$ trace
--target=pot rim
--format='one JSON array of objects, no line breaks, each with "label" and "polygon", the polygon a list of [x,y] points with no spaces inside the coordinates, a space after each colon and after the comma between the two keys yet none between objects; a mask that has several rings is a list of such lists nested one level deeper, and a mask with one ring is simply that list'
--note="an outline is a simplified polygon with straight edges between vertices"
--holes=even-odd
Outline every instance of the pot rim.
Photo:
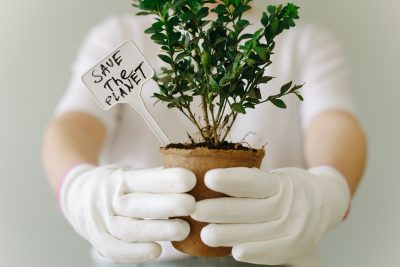
[{"label": "pot rim", "polygon": [[213,158],[228,157],[232,158],[253,157],[257,159],[262,159],[265,155],[265,149],[263,148],[258,149],[255,151],[251,150],[219,149],[210,149],[206,147],[186,148],[171,148],[161,147],[160,150],[161,153],[166,155],[171,154],[179,156],[192,157],[204,157]]}]

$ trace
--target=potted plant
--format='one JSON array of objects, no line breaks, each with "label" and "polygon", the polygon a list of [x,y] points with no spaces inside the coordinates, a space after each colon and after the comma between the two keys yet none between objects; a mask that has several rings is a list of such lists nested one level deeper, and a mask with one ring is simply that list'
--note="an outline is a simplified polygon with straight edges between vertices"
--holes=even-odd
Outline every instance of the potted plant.
[{"label": "potted plant", "polygon": [[[179,144],[171,144],[161,149],[165,167],[181,167],[189,169],[195,173],[198,181],[196,186],[190,193],[198,200],[224,196],[205,187],[203,179],[205,173],[210,169],[232,167],[260,167],[265,152],[263,148],[255,149],[236,143],[227,142],[227,138],[237,117],[246,113],[246,109],[253,109],[261,103],[270,102],[279,108],[287,108],[281,97],[292,93],[302,100],[299,90],[302,86],[288,82],[281,87],[278,94],[263,96],[265,93],[260,90],[260,85],[268,83],[273,77],[265,76],[265,69],[272,63],[271,58],[275,45],[275,37],[285,30],[295,26],[294,20],[298,18],[298,7],[293,4],[268,6],[261,19],[262,28],[252,33],[245,31],[251,23],[242,16],[251,8],[249,4],[252,0],[224,0],[220,1],[210,0],[135,0],[133,5],[142,10],[137,15],[152,15],[155,19],[153,24],[144,32],[151,35],[151,39],[161,47],[160,59],[166,63],[155,78],[160,88],[160,92],[154,94],[155,98],[167,104],[168,108],[176,108],[196,126],[198,131],[197,136],[188,134],[190,142]],[[205,224],[189,218],[183,218],[188,221],[191,227],[191,232],[188,238],[183,241],[172,243],[178,250],[197,256],[225,256],[231,253],[231,248],[210,248],[200,241],[200,231]],[[196,100],[200,101],[202,115],[194,114],[192,107]],[[208,17],[211,13],[216,17],[213,21]]]}]

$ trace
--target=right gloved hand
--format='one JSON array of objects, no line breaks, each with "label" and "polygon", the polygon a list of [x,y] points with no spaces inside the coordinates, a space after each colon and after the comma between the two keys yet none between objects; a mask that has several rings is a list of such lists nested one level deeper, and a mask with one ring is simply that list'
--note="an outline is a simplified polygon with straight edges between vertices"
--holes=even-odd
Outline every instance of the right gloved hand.
[{"label": "right gloved hand", "polygon": [[195,207],[195,199],[190,195],[183,193],[190,190],[195,186],[196,180],[195,175],[186,169],[178,168],[172,168],[166,169],[162,168],[137,170],[120,166],[106,166],[98,167],[87,164],[81,164],[69,171],[62,184],[59,196],[60,205],[63,213],[75,230],[83,237],[90,242],[99,254],[118,263],[136,263],[149,261],[158,258],[161,253],[161,246],[153,241],[179,241],[186,238],[190,230],[188,222],[178,219],[167,219],[171,217],[188,216],[193,212]]}]

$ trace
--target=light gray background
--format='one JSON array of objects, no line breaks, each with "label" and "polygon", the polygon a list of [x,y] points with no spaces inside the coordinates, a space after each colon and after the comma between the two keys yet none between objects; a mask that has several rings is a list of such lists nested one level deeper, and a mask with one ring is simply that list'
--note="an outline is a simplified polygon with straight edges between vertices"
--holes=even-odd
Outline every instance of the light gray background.
[{"label": "light gray background", "polygon": [[[40,163],[40,152],[42,133],[57,100],[61,95],[69,79],[69,67],[73,60],[78,46],[88,29],[108,15],[131,12],[130,0],[80,0],[58,1],[42,0],[30,1],[0,0],[0,120],[1,124],[0,137],[0,266],[17,267],[90,266],[87,250],[87,244],[78,237],[65,222],[56,208],[54,196],[47,185]],[[400,131],[399,117],[400,112],[399,68],[400,56],[399,14],[400,2],[393,0],[370,1],[322,0],[297,1],[302,7],[302,16],[305,21],[317,23],[334,32],[344,45],[349,64],[352,70],[353,96],[369,138],[369,165],[363,182],[354,201],[353,211],[349,220],[333,231],[323,241],[320,249],[326,266],[332,267],[343,266],[361,267],[378,266],[400,266],[400,193],[400,180],[396,171],[399,165]]]}]

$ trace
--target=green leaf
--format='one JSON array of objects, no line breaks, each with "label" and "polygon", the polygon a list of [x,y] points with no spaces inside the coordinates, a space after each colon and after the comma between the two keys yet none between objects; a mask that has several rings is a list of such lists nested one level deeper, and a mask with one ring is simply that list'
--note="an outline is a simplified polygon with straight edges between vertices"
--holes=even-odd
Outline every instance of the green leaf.
[{"label": "green leaf", "polygon": [[218,16],[217,22],[222,23],[227,22],[231,22],[231,19],[227,16],[220,16],[219,18]]},{"label": "green leaf", "polygon": [[207,25],[213,21],[207,20],[203,20],[200,22],[200,26],[203,27]]},{"label": "green leaf", "polygon": [[257,62],[253,59],[249,58],[247,60],[246,58],[246,63],[250,66],[252,66]]},{"label": "green leaf", "polygon": [[187,49],[189,45],[190,41],[190,37],[188,33],[186,33],[183,35],[183,39],[182,40],[184,48]]},{"label": "green leaf", "polygon": [[246,39],[251,39],[253,36],[253,34],[245,33],[247,34],[244,34],[239,37],[239,41],[245,40]]},{"label": "green leaf", "polygon": [[270,5],[267,7],[267,11],[271,14],[274,14],[276,10],[276,6]]},{"label": "green leaf", "polygon": [[162,31],[162,29],[159,29],[151,27],[147,29],[144,31],[146,34],[158,33]]},{"label": "green leaf", "polygon": [[298,93],[295,93],[298,98],[300,101],[304,101],[304,99],[302,95]]},{"label": "green leaf", "polygon": [[228,35],[229,42],[230,40],[232,43],[235,42],[236,38],[237,40],[237,34],[234,32],[230,32]]},{"label": "green leaf", "polygon": [[233,7],[237,7],[241,4],[241,0],[231,0],[233,5],[235,6]]},{"label": "green leaf", "polygon": [[171,100],[171,98],[164,95],[158,93],[154,93],[154,95],[152,95],[162,101],[166,102],[170,102]]},{"label": "green leaf", "polygon": [[180,19],[176,16],[171,17],[168,21],[168,26],[171,27],[178,26],[180,22]]},{"label": "green leaf", "polygon": [[164,45],[165,43],[166,45],[166,41],[165,41],[167,38],[165,34],[161,33],[156,33],[152,35],[151,38],[153,40],[158,44]]},{"label": "green leaf", "polygon": [[189,55],[189,53],[185,51],[186,52],[183,52],[177,55],[175,59],[175,62],[178,62],[184,58]]},{"label": "green leaf", "polygon": [[217,45],[228,40],[227,39],[226,37],[218,37],[215,41],[214,45]]},{"label": "green leaf", "polygon": [[238,72],[238,68],[241,62],[242,58],[242,54],[239,53],[235,58],[232,68],[234,72]]},{"label": "green leaf", "polygon": [[256,83],[261,84],[268,83],[269,81],[275,78],[276,77],[268,76],[265,76],[261,77],[259,81]]},{"label": "green leaf", "polygon": [[222,15],[227,14],[227,10],[225,6],[226,5],[219,4],[217,7],[212,10],[215,13],[219,15]]},{"label": "green leaf", "polygon": [[209,14],[209,9],[208,7],[204,7],[200,9],[197,14],[197,19],[201,19],[205,17]]},{"label": "green leaf", "polygon": [[265,61],[266,59],[267,61],[267,53],[266,49],[260,46],[256,46],[254,49],[258,56],[260,56],[261,59]]},{"label": "green leaf", "polygon": [[246,27],[250,25],[250,22],[246,20],[242,19],[243,20],[239,20],[236,25],[237,26],[236,28],[238,32],[239,30],[239,32],[246,28]]},{"label": "green leaf", "polygon": [[284,18],[283,21],[284,27],[285,29],[289,29],[290,27],[294,27],[295,25],[294,21],[292,20],[294,19],[288,18]]},{"label": "green leaf", "polygon": [[251,9],[251,7],[247,5],[238,5],[235,9],[233,13],[234,18],[236,18],[240,16],[247,11]]},{"label": "green leaf", "polygon": [[273,36],[277,35],[278,31],[279,24],[277,20],[273,20],[271,23],[271,32],[272,36]]},{"label": "green leaf", "polygon": [[165,95],[169,92],[168,91],[166,87],[167,86],[165,86],[161,84],[159,84],[160,91]]},{"label": "green leaf", "polygon": [[193,101],[193,97],[188,95],[183,95],[181,98],[182,101],[184,101],[180,103],[184,103],[183,102],[189,103]]},{"label": "green leaf", "polygon": [[165,5],[168,0],[141,0],[139,4],[140,9],[150,11],[161,11],[160,7],[161,8]]},{"label": "green leaf", "polygon": [[279,108],[286,109],[287,107],[285,103],[280,99],[272,99],[270,100],[272,104],[273,104],[277,107]]},{"label": "green leaf", "polygon": [[255,40],[260,36],[263,31],[263,29],[260,29],[256,31],[253,35],[253,39]]},{"label": "green leaf", "polygon": [[250,98],[255,99],[261,99],[262,97],[261,93],[259,88],[255,87],[253,87],[249,92],[248,94]]},{"label": "green leaf", "polygon": [[264,27],[267,27],[269,23],[269,18],[267,13],[265,12],[264,11],[262,17],[261,22]]},{"label": "green leaf", "polygon": [[221,87],[222,87],[226,86],[230,84],[230,80],[229,77],[225,76],[220,80],[219,85]]},{"label": "green leaf", "polygon": [[164,24],[161,22],[157,22],[155,23],[149,28],[145,30],[146,35],[147,34],[156,33],[158,33],[160,32],[164,29],[162,28]]},{"label": "green leaf", "polygon": [[206,68],[207,68],[210,63],[211,59],[211,58],[210,54],[206,51],[204,51],[201,56],[201,63],[205,69]]},{"label": "green leaf", "polygon": [[188,11],[188,12],[183,13],[178,17],[183,21],[181,22],[185,23],[192,19],[194,15],[192,14],[194,13],[192,13]]},{"label": "green leaf", "polygon": [[292,81],[289,82],[281,87],[281,91],[280,89],[281,94],[283,94],[287,92],[289,89],[290,91],[290,89],[292,85]]},{"label": "green leaf", "polygon": [[171,45],[173,45],[178,42],[181,36],[181,33],[179,32],[174,32],[171,37],[170,42]]},{"label": "green leaf", "polygon": [[175,103],[168,103],[167,107],[169,108],[173,108],[177,107],[177,104]]},{"label": "green leaf", "polygon": [[289,3],[282,9],[282,13],[283,13],[285,17],[290,17],[294,19],[299,19],[298,12],[299,7],[291,3]]},{"label": "green leaf", "polygon": [[231,104],[231,109],[239,113],[245,114],[245,112],[246,114],[245,109],[242,104],[238,103],[235,103]]},{"label": "green leaf", "polygon": [[297,90],[302,88],[304,85],[305,84],[301,84],[299,85],[295,85],[293,88],[293,90]]},{"label": "green leaf", "polygon": [[211,88],[213,92],[218,92],[219,88],[219,86],[215,79],[211,76],[209,76]]},{"label": "green leaf", "polygon": [[234,52],[236,51],[237,47],[236,45],[230,45],[229,47],[228,45],[228,50]]},{"label": "green leaf", "polygon": [[160,59],[167,63],[171,65],[175,64],[174,63],[170,57],[169,56],[160,54],[161,55],[158,55]]},{"label": "green leaf", "polygon": [[172,9],[180,9],[186,2],[186,0],[174,0],[172,5]]},{"label": "green leaf", "polygon": [[150,15],[153,13],[142,11],[135,14],[138,16]]}]

